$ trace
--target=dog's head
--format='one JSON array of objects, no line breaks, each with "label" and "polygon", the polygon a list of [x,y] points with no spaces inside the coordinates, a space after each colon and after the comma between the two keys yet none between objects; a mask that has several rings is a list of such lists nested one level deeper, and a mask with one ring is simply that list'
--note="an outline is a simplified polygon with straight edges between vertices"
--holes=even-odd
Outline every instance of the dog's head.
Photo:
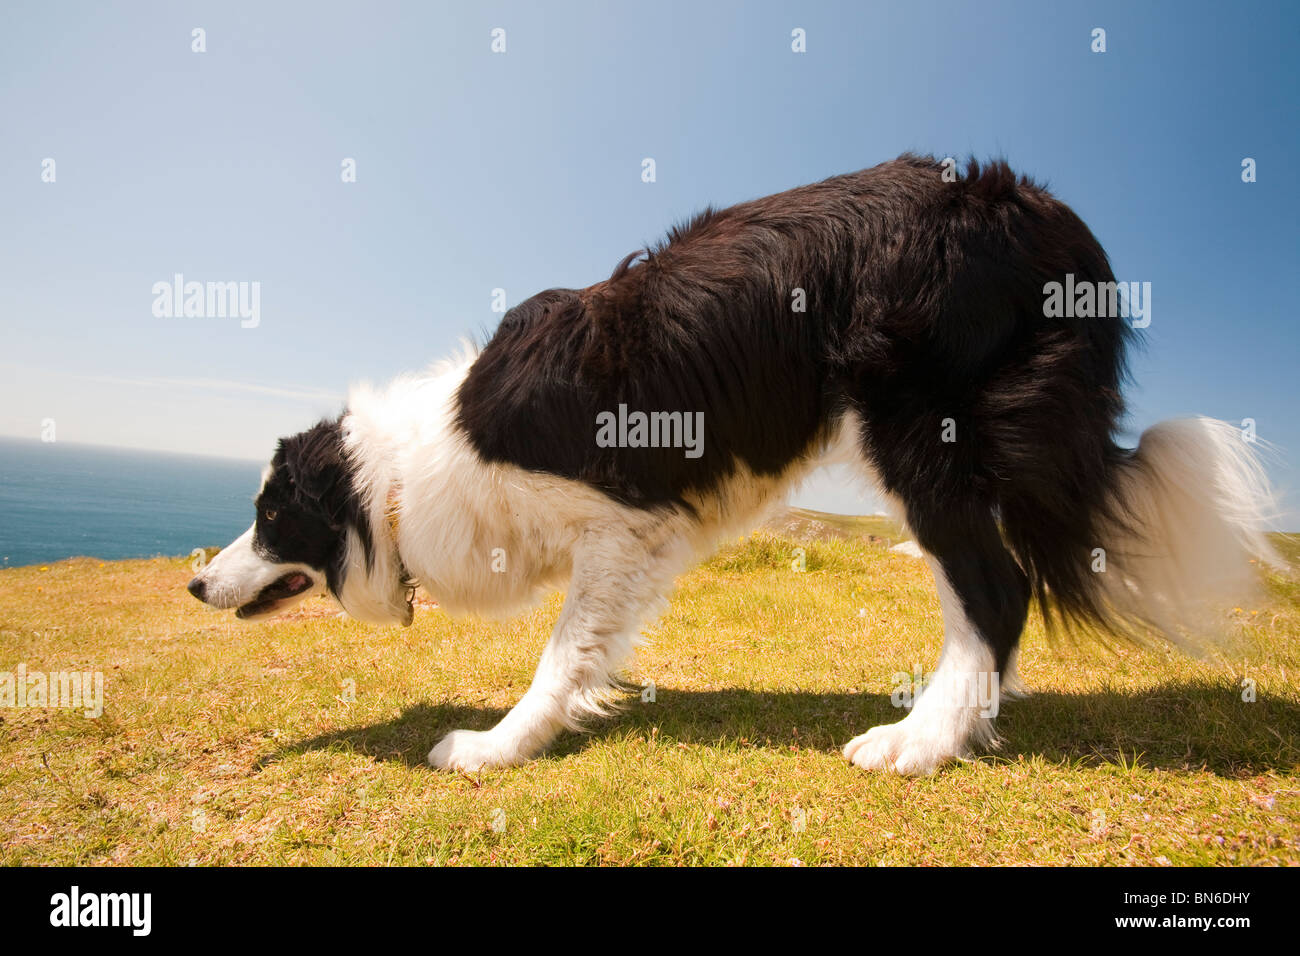
[{"label": "dog's head", "polygon": [[392,541],[375,542],[366,504],[343,443],[341,420],[323,421],[311,429],[281,441],[265,473],[252,526],[222,551],[191,580],[187,588],[194,596],[217,608],[236,609],[237,618],[260,619],[285,611],[312,594],[329,593],[355,618],[373,623],[410,625],[414,613],[407,597],[409,589]]}]

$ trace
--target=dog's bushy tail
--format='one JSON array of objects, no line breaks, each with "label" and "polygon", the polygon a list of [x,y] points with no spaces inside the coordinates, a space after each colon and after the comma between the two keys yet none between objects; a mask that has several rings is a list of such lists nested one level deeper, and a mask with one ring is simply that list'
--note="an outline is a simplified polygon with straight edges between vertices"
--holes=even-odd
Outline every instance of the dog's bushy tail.
[{"label": "dog's bushy tail", "polygon": [[1091,624],[1117,635],[1138,640],[1158,635],[1193,650],[1220,634],[1223,607],[1246,600],[1259,580],[1259,565],[1285,566],[1263,533],[1276,514],[1275,499],[1255,448],[1235,426],[1208,418],[1163,421],[1144,432],[1136,449],[1112,448],[1093,476],[1103,486],[1086,502],[1019,496],[1013,487],[1000,507],[1006,538],[1025,569],[1049,624]]}]

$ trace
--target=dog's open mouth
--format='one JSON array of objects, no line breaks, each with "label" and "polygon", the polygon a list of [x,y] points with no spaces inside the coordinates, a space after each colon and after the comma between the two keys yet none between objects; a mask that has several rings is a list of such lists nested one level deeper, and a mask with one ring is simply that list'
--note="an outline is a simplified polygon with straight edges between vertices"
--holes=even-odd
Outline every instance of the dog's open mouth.
[{"label": "dog's open mouth", "polygon": [[280,604],[312,588],[312,582],[309,576],[301,572],[290,572],[263,588],[254,600],[238,608],[235,616],[239,618],[247,618],[273,613]]}]

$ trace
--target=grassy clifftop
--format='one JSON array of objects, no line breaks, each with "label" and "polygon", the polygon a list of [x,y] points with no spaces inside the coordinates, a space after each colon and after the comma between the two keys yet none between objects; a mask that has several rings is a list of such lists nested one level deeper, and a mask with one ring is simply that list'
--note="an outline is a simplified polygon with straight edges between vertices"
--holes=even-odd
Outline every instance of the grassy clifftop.
[{"label": "grassy clifftop", "polygon": [[[559,596],[510,624],[457,620],[424,605],[411,628],[376,629],[343,619],[320,599],[271,624],[249,625],[201,606],[184,592],[189,562],[177,558],[105,563],[85,559],[0,571],[0,671],[100,671],[104,676],[104,711],[98,719],[70,709],[0,708],[0,863],[313,863],[1160,864],[1300,864],[1300,589],[1274,576],[1259,603],[1229,612],[1234,647],[1218,661],[1193,661],[1161,651],[1048,645],[1036,620],[1027,633],[1019,671],[1034,695],[1002,704],[1002,750],[923,780],[867,775],[844,763],[838,750],[852,735],[903,715],[890,702],[898,673],[933,667],[940,645],[939,604],[924,564],[886,549],[898,532],[873,523],[799,541],[765,531],[732,545],[688,575],[628,675],[637,687],[621,717],[598,722],[528,767],[471,777],[429,771],[424,754],[450,728],[488,728],[522,694],[560,605]],[[804,548],[806,571],[792,570],[797,548]]]}]

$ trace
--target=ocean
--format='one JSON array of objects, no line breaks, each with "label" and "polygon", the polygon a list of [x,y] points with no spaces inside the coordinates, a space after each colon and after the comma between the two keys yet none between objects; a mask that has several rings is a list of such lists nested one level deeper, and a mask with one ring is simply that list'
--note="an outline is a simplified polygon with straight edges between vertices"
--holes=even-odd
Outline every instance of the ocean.
[{"label": "ocean", "polygon": [[259,487],[263,463],[0,437],[0,567],[13,567],[79,556],[113,559],[189,554],[195,547],[224,546],[245,530],[254,518],[252,500]]}]

